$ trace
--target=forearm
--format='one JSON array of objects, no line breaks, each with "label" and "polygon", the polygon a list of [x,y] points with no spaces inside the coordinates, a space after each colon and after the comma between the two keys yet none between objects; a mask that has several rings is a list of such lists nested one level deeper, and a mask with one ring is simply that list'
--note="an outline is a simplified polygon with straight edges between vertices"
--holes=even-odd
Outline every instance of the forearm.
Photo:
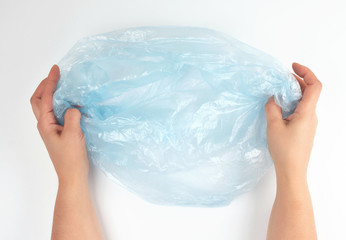
[{"label": "forearm", "polygon": [[102,235],[91,199],[87,180],[83,181],[77,181],[66,183],[60,183],[59,186],[56,201],[54,213],[52,235],[52,240],[69,239],[102,239]]},{"label": "forearm", "polygon": [[316,106],[322,87],[321,83],[310,69],[300,64],[295,63],[291,66],[297,75],[293,75],[296,79],[300,86],[302,91],[302,97],[293,113],[283,120],[281,107],[276,103],[274,97],[269,98],[265,106],[267,121],[267,137],[268,147],[275,166],[277,181],[277,192],[270,219],[268,229],[267,239],[270,240],[308,240],[317,239],[316,230],[314,220],[312,204],[306,178],[307,170],[318,121],[316,113]]},{"label": "forearm", "polygon": [[290,240],[300,239],[307,240],[317,239],[316,230],[314,220],[312,204],[307,182],[305,177],[296,177],[292,178],[277,174],[277,189],[276,198],[273,207],[269,223],[267,238],[269,240],[285,239]]}]

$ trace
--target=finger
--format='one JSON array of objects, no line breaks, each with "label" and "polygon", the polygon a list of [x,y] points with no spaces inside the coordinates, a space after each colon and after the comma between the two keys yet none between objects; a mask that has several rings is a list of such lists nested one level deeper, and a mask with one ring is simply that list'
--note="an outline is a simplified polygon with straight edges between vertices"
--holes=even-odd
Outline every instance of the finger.
[{"label": "finger", "polygon": [[298,106],[299,106],[298,110],[302,111],[309,110],[314,110],[316,107],[317,102],[322,88],[322,84],[321,83],[310,69],[305,66],[301,65],[297,63],[293,63],[292,66],[293,69],[297,75],[303,78],[305,83],[306,83],[306,86],[303,93],[302,99]]},{"label": "finger", "polygon": [[65,131],[69,132],[71,131],[73,132],[77,131],[81,131],[80,123],[81,115],[80,111],[79,110],[75,108],[72,108],[67,110],[64,117],[65,121],[64,126],[64,133]]},{"label": "finger", "polygon": [[317,78],[311,70],[307,67],[298,63],[294,63],[293,62],[292,67],[295,73],[299,76],[304,79],[304,80],[307,85],[311,85],[315,84],[319,82]]},{"label": "finger", "polygon": [[45,87],[45,85],[46,81],[44,81],[48,78],[44,78],[46,79],[42,80],[36,89],[31,98],[32,99],[41,98],[41,96]]},{"label": "finger", "polygon": [[53,65],[53,66],[50,71],[46,81],[45,87],[43,93],[42,92],[40,114],[43,115],[48,113],[52,113],[53,109],[53,105],[52,103],[53,97],[54,91],[55,93],[57,83],[60,77],[60,73],[59,68],[57,65]]},{"label": "finger", "polygon": [[304,93],[304,91],[307,85],[304,81],[304,80],[300,78],[300,77],[293,73],[292,75],[295,77],[300,86],[302,93]]},{"label": "finger", "polygon": [[283,124],[284,122],[282,117],[281,108],[280,106],[275,103],[274,98],[273,96],[269,98],[268,101],[265,106],[265,111],[267,119],[267,125],[268,127],[273,125],[274,124],[278,123],[279,124]]},{"label": "finger", "polygon": [[47,79],[43,79],[35,91],[30,100],[31,105],[35,116],[37,120],[38,120],[40,112],[40,106],[41,96],[43,91],[45,87],[46,82],[45,80]]},{"label": "finger", "polygon": [[[37,127],[42,138],[45,139],[51,138],[61,134],[63,127],[57,124],[53,124],[49,123],[51,122],[50,120],[42,121],[39,120],[37,124]],[[53,116],[54,118],[54,115]]]}]

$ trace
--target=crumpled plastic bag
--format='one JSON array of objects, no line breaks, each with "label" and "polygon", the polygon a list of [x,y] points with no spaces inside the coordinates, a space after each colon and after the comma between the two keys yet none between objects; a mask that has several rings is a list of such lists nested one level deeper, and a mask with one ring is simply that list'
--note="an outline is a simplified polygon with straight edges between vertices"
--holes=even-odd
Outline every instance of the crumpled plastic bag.
[{"label": "crumpled plastic bag", "polygon": [[138,27],[87,37],[77,42],[59,64],[61,75],[53,100],[55,116],[60,124],[64,125],[64,113],[69,108],[78,108],[82,114],[81,126],[84,133],[89,159],[108,176],[129,190],[150,202],[164,205],[207,206],[211,207],[228,205],[235,197],[253,188],[272,164],[266,140],[266,120],[264,106],[270,96],[274,95],[276,101],[282,108],[283,118],[292,113],[301,97],[300,87],[294,77],[273,57],[224,34],[209,29],[190,27]]}]

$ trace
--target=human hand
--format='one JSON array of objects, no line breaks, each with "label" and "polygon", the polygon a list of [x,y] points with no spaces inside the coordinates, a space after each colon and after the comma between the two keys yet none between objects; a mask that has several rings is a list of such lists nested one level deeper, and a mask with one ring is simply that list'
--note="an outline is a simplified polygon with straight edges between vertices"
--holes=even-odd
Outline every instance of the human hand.
[{"label": "human hand", "polygon": [[321,91],[322,85],[312,71],[306,67],[297,63],[293,63],[292,67],[294,71],[298,76],[294,75],[299,83],[302,91],[302,98],[297,107],[294,113],[285,119],[282,118],[281,109],[275,102],[273,97],[270,98],[265,106],[265,108],[267,119],[267,139],[270,153],[274,162],[277,178],[283,177],[287,179],[306,179],[307,169],[316,129],[317,125],[317,118],[315,110],[318,99]]},{"label": "human hand", "polygon": [[65,123],[63,127],[59,125],[53,113],[53,95],[56,89],[57,83],[60,77],[60,71],[58,66],[54,65],[51,69],[47,78],[46,78],[40,83],[30,100],[34,114],[38,122],[37,127],[40,134],[44,142],[56,171],[60,184],[77,181],[87,181],[89,169],[89,163],[85,144],[84,135],[80,127],[80,121],[81,115],[78,109],[68,109],[65,114]]}]

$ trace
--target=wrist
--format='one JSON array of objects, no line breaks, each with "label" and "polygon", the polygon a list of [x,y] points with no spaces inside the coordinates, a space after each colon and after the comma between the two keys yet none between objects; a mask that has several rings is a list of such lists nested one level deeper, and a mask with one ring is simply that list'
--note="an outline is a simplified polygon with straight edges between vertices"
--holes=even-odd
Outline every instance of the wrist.
[{"label": "wrist", "polygon": [[277,189],[276,193],[277,197],[280,196],[291,200],[292,201],[300,202],[303,198],[304,200],[307,192],[308,193],[309,192],[306,174],[302,173],[290,174],[280,172],[279,174],[277,171],[276,183],[277,181]]},{"label": "wrist", "polygon": [[301,158],[297,159],[283,159],[277,160],[273,159],[274,163],[277,181],[282,182],[280,181],[286,182],[291,184],[296,183],[302,183],[307,181],[307,174],[308,160],[305,160]]},{"label": "wrist", "polygon": [[306,174],[285,174],[279,173],[279,175],[276,171],[276,177],[277,187],[285,186],[286,187],[295,188],[299,188],[302,186],[306,186],[307,184],[307,178]]},{"label": "wrist", "polygon": [[88,175],[86,174],[75,174],[73,175],[65,176],[67,175],[61,176],[58,175],[59,188],[60,187],[75,187],[88,185]]}]

